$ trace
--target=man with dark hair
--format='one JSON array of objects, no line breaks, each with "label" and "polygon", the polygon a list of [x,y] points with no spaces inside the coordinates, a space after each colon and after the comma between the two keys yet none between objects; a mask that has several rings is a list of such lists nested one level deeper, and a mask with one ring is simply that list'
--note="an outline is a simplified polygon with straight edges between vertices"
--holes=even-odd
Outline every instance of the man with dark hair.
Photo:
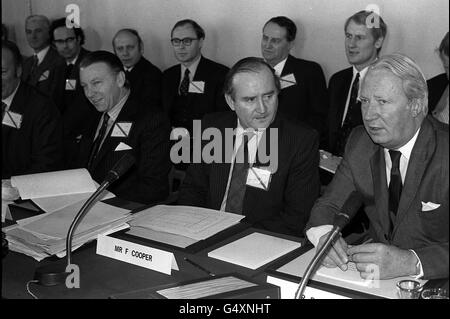
[{"label": "man with dark hair", "polygon": [[8,179],[12,176],[58,170],[62,168],[62,129],[58,111],[49,98],[35,88],[21,81],[22,69],[22,57],[19,50],[15,44],[6,40],[2,42],[2,179]]},{"label": "man with dark hair", "polygon": [[[222,137],[221,141],[212,140],[215,146],[214,159],[202,158],[200,163],[195,162],[189,166],[183,183],[181,187],[178,204],[205,207],[245,215],[247,221],[255,227],[289,235],[301,236],[313,204],[319,193],[318,165],[319,161],[318,146],[318,134],[313,130],[287,119],[281,114],[277,114],[279,86],[279,80],[270,65],[260,58],[246,58],[236,63],[229,72],[225,81],[225,95],[228,105],[235,112],[226,112],[207,114],[202,121],[202,131],[213,130],[218,132],[214,136]],[[202,152],[204,158],[207,152]]]},{"label": "man with dark hair", "polygon": [[439,122],[427,113],[428,95],[425,77],[415,62],[400,53],[380,57],[369,69],[363,79],[359,95],[364,126],[356,127],[349,137],[342,161],[324,195],[318,199],[312,210],[306,233],[310,241],[319,248],[324,242],[337,214],[350,194],[356,191],[361,195],[362,205],[371,223],[367,235],[371,242],[350,247],[342,237],[336,240],[321,264],[327,267],[339,267],[346,271],[348,262],[354,263],[362,278],[388,279],[405,276],[427,279],[449,278],[449,142],[448,125]]},{"label": "man with dark hair", "polygon": [[326,140],[326,123],[328,107],[327,99],[326,84],[325,78],[321,66],[315,62],[297,58],[291,55],[290,52],[294,46],[297,30],[295,23],[284,15],[272,18],[266,22],[262,30],[261,51],[264,58],[275,70],[276,74],[280,77],[281,85],[281,90],[279,96],[279,111],[285,114],[293,120],[306,123],[319,132],[320,136],[321,146]]},{"label": "man with dark hair", "polygon": [[154,65],[143,56],[144,50],[144,45],[142,40],[137,31],[133,29],[120,29],[113,38],[112,43],[114,51],[121,61],[124,67],[127,79],[130,83],[131,91],[131,95],[136,95],[143,103],[144,107],[156,109],[162,109],[161,102],[161,88],[162,72]]},{"label": "man with dark hair", "polygon": [[33,86],[34,86],[47,95],[51,95],[54,89],[55,81],[55,70],[57,66],[63,63],[63,59],[59,55],[55,49],[51,46],[50,35],[50,22],[46,16],[40,15],[31,15],[26,18],[25,23],[25,30],[27,42],[34,52],[32,56],[25,59],[23,65],[22,80]]},{"label": "man with dark hair", "polygon": [[328,122],[328,150],[332,153],[338,156],[342,156],[347,138],[353,128],[362,124],[361,109],[360,102],[356,100],[359,85],[366,73],[369,65],[377,59],[387,32],[387,28],[382,18],[374,12],[364,11],[360,11],[347,19],[344,26],[345,36],[345,50],[348,62],[353,66],[335,73],[330,79],[328,90],[330,100],[328,105],[330,105]]},{"label": "man with dark hair", "polygon": [[164,110],[169,116],[172,127],[184,127],[192,134],[192,121],[196,119],[200,119],[206,114],[211,112],[227,110],[222,90],[224,80],[228,67],[210,60],[202,56],[201,50],[205,39],[205,32],[195,21],[187,19],[179,21],[176,23],[171,32],[171,41],[175,57],[180,63],[171,67],[163,72],[162,95],[162,101]]},{"label": "man with dark hair", "polygon": [[80,138],[88,131],[86,131],[90,126],[97,122],[100,115],[85,97],[79,82],[79,66],[80,62],[89,52],[82,47],[85,40],[85,36],[83,30],[79,27],[68,27],[66,23],[66,18],[61,18],[54,21],[51,26],[51,33],[53,42],[58,52],[65,62],[56,68],[55,85],[55,89],[51,94],[62,115],[64,134],[64,162],[66,168],[71,168],[77,156]]},{"label": "man with dark hair", "polygon": [[170,127],[168,120],[162,112],[155,112],[141,106],[141,101],[136,97],[131,97],[122,63],[115,54],[105,51],[95,51],[85,56],[80,64],[80,82],[88,99],[101,114],[101,118],[89,129],[88,134],[83,135],[80,143],[79,166],[86,167],[95,181],[101,183],[111,169],[126,153],[131,153],[136,159],[134,166],[108,189],[117,196],[128,200],[145,204],[149,204],[164,200],[168,195],[168,174],[171,168],[169,153],[169,146]]}]

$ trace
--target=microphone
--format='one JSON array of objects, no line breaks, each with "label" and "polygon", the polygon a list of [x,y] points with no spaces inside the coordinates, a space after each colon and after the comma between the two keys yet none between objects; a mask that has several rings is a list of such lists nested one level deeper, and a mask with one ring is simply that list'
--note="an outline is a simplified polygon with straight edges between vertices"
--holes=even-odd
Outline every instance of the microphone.
[{"label": "microphone", "polygon": [[75,217],[69,228],[66,240],[66,250],[67,264],[62,270],[60,265],[50,265],[37,268],[35,272],[34,279],[40,284],[46,286],[53,286],[65,282],[66,278],[69,274],[68,270],[71,266],[71,255],[72,239],[76,228],[88,211],[93,205],[94,203],[106,188],[112,183],[118,179],[134,165],[135,161],[135,157],[128,153],[123,156],[107,174],[103,182],[98,188],[88,199],[83,205]]},{"label": "microphone", "polygon": [[308,266],[303,276],[295,295],[295,299],[300,299],[302,295],[310,276],[316,269],[316,267],[330,248],[332,243],[340,232],[347,224],[356,214],[358,210],[361,206],[363,202],[362,196],[358,191],[353,191],[344,203],[339,213],[335,215],[334,225],[332,230],[329,234],[325,242],[319,250],[318,250]]}]

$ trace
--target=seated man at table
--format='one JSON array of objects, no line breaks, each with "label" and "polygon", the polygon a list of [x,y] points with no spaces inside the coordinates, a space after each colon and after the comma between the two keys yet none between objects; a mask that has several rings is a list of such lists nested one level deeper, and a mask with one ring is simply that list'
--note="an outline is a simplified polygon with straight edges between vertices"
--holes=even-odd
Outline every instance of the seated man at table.
[{"label": "seated man at table", "polygon": [[139,98],[131,97],[122,63],[116,55],[106,51],[98,51],[87,54],[80,63],[80,82],[88,99],[101,114],[94,126],[90,129],[88,134],[82,137],[80,144],[79,166],[87,167],[93,179],[100,183],[115,164],[127,153],[134,155],[136,162],[127,172],[108,189],[117,196],[127,200],[145,204],[151,204],[165,199],[168,195],[168,176],[171,166],[169,155],[169,145],[170,127],[168,119],[161,111],[157,113],[141,107]]},{"label": "seated man at table", "polygon": [[449,212],[449,143],[448,126],[427,115],[428,94],[426,81],[418,66],[409,58],[399,53],[382,57],[371,66],[363,80],[359,96],[361,103],[364,126],[357,127],[352,131],[346,146],[343,159],[331,183],[322,197],[318,199],[312,210],[306,233],[310,241],[317,247],[322,245],[339,209],[354,190],[362,195],[362,204],[370,221],[369,236],[373,242],[349,247],[341,237],[335,243],[322,263],[328,267],[339,267],[345,271],[348,261],[354,262],[363,279],[374,275],[367,270],[379,269],[379,280],[405,276],[415,276],[426,279],[447,278],[449,274]]},{"label": "seated man at table", "polygon": [[8,179],[12,176],[45,172],[62,169],[62,157],[63,153],[62,136],[62,129],[59,112],[50,99],[37,89],[21,80],[22,68],[22,57],[16,45],[12,42],[5,40],[2,43],[2,173],[2,179]]},{"label": "seated man at table", "polygon": [[198,164],[195,160],[189,167],[180,191],[179,204],[205,207],[245,215],[245,220],[255,227],[289,235],[301,236],[312,206],[319,193],[318,161],[318,134],[313,130],[289,121],[277,112],[279,87],[279,80],[270,65],[260,58],[245,58],[237,63],[228,73],[225,82],[225,97],[229,106],[234,112],[211,113],[205,116],[201,124],[204,133],[215,132],[214,143],[213,161],[208,157],[207,146],[203,150],[203,157]]}]

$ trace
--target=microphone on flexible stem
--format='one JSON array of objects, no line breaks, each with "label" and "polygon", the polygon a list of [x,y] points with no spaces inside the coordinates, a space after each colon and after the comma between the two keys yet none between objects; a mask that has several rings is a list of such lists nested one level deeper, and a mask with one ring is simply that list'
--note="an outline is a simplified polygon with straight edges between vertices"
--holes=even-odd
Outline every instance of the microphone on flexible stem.
[{"label": "microphone on flexible stem", "polygon": [[63,283],[70,272],[68,272],[68,268],[72,265],[71,258],[72,238],[76,228],[93,204],[107,187],[122,176],[135,162],[135,157],[128,153],[123,156],[107,174],[103,182],[98,188],[88,199],[81,208],[70,225],[66,239],[66,245],[67,265],[62,269],[61,265],[55,265],[43,266],[36,269],[34,279],[38,281],[39,284],[46,286],[51,286]]},{"label": "microphone on flexible stem", "polygon": [[317,252],[309,264],[303,276],[295,295],[295,299],[300,299],[302,295],[310,276],[315,270],[318,263],[322,261],[323,256],[327,253],[330,248],[332,243],[339,234],[344,227],[356,214],[358,210],[361,206],[363,202],[361,194],[357,191],[353,191],[349,196],[343,205],[340,213],[336,214],[333,228],[330,232],[325,242],[322,246]]}]

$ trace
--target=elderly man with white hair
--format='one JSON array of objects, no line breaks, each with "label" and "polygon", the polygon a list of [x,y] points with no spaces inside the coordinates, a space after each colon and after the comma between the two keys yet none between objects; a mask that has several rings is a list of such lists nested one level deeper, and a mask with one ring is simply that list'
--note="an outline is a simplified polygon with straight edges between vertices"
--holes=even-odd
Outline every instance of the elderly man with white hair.
[{"label": "elderly man with white hair", "polygon": [[323,196],[316,201],[306,228],[307,237],[316,246],[321,246],[332,226],[335,216],[351,193],[356,190],[361,196],[363,206],[370,221],[369,234],[371,243],[353,246],[348,245],[342,237],[337,240],[322,262],[323,266],[340,268],[346,271],[348,262],[353,261],[362,278],[374,277],[370,270],[378,269],[379,279],[407,276],[426,279],[447,278],[449,274],[449,227],[449,143],[448,126],[427,115],[428,92],[425,78],[416,63],[402,53],[383,56],[370,66],[359,93],[364,126],[355,127],[347,142],[343,159],[331,183]]}]

